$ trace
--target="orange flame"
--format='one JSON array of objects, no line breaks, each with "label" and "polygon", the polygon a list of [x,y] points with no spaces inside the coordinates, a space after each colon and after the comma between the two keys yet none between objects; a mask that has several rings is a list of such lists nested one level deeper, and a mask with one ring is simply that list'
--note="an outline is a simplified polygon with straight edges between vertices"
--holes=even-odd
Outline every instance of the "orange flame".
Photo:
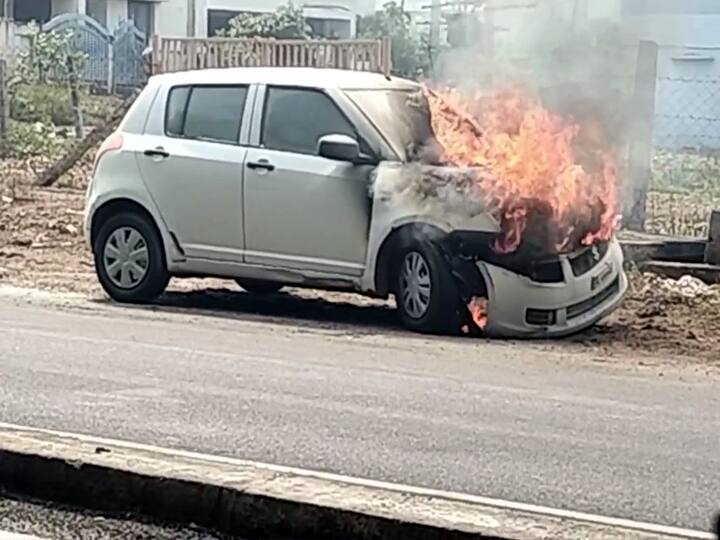
[{"label": "orange flame", "polygon": [[488,322],[488,301],[486,298],[478,297],[473,297],[467,304],[468,309],[476,326],[481,330],[485,330]]},{"label": "orange flame", "polygon": [[518,248],[526,231],[538,218],[543,220],[550,245],[558,251],[565,251],[611,238],[617,223],[617,177],[614,157],[605,144],[603,130],[599,122],[588,121],[583,124],[566,119],[546,109],[533,93],[517,89],[499,91],[489,96],[477,95],[467,99],[455,90],[439,91],[426,90],[432,114],[433,129],[444,152],[444,161],[459,167],[481,168],[485,171],[479,191],[483,200],[500,224],[502,231],[494,248],[501,253],[510,253]]}]

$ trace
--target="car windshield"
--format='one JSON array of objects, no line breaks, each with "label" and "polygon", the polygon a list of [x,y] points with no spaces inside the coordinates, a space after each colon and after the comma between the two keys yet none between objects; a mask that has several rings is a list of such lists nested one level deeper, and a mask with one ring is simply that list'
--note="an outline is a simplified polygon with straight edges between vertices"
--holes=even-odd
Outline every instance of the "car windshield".
[{"label": "car windshield", "polygon": [[345,93],[362,111],[374,126],[378,129],[402,160],[412,160],[432,136],[429,111],[427,102],[421,91],[414,89],[395,89],[349,90]]}]

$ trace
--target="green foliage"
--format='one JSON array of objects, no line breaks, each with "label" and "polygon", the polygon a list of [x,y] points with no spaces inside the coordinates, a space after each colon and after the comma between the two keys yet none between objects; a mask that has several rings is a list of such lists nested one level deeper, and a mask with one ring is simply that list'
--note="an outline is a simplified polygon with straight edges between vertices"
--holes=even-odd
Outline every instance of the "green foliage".
[{"label": "green foliage", "polygon": [[657,191],[676,193],[692,193],[707,196],[720,196],[720,156],[716,153],[707,153],[687,151],[668,151],[658,150],[653,159],[653,171],[652,188]]},{"label": "green foliage", "polygon": [[83,69],[88,56],[76,46],[72,31],[60,32],[55,31],[49,32],[43,32],[35,23],[28,26],[28,34],[30,38],[30,47],[26,52],[22,53],[20,58],[19,73],[22,81],[29,84],[36,83],[46,83],[67,84],[69,77],[69,71],[68,66],[70,60],[73,64],[76,73],[80,73]]},{"label": "green foliage", "polygon": [[[40,122],[62,126],[68,126],[74,124],[74,113],[72,109],[68,91],[66,87],[48,84],[30,84],[20,83],[14,87],[11,103],[11,119],[22,122]],[[84,122],[86,126],[96,125],[103,122],[108,115],[118,104],[120,100],[117,96],[104,96],[92,95],[85,89],[80,89],[80,100],[82,104]]]},{"label": "green foliage", "polygon": [[653,160],[652,189],[648,196],[646,231],[653,233],[672,235],[702,237],[707,238],[710,212],[720,207],[720,155],[716,152],[703,152],[688,150],[657,150]]},{"label": "green foliage", "polygon": [[22,83],[15,87],[11,104],[11,119],[23,122],[40,122],[59,125],[69,125],[73,124],[74,114],[72,110],[67,88],[61,86],[45,84],[26,84]]},{"label": "green foliage", "polygon": [[11,122],[8,140],[8,153],[9,157],[21,159],[36,156],[43,156],[52,158],[58,155],[64,147],[66,140],[56,134],[55,126],[40,122],[31,123],[25,122]]},{"label": "green foliage", "polygon": [[241,14],[230,20],[227,29],[217,32],[218,36],[237,38],[257,37],[283,39],[304,39],[310,36],[311,31],[305,20],[302,7],[295,7],[291,1],[286,5],[280,7],[273,12],[260,14],[246,13]]},{"label": "green foliage", "polygon": [[408,77],[415,77],[421,69],[425,68],[425,64],[421,39],[415,29],[410,15],[393,0],[384,5],[383,9],[374,14],[358,19],[358,36],[375,39],[385,37],[390,37],[392,46],[392,57],[393,71],[400,75]]}]

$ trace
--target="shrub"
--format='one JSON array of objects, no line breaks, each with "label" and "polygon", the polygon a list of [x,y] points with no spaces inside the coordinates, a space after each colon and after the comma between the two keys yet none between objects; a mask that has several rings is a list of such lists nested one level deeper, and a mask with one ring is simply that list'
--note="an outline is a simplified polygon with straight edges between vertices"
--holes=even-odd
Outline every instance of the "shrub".
[{"label": "shrub", "polygon": [[74,113],[71,107],[69,93],[67,87],[45,84],[20,84],[15,87],[11,104],[11,119],[23,122],[35,122],[50,123],[58,125],[72,125],[74,120]]},{"label": "shrub", "polygon": [[303,39],[308,37],[311,31],[305,20],[302,7],[295,7],[290,1],[287,5],[278,7],[274,12],[257,14],[253,13],[243,13],[230,20],[227,29],[218,32],[219,36],[238,38],[258,37],[284,39]]},{"label": "shrub", "polygon": [[8,139],[8,156],[18,158],[24,158],[41,155],[52,158],[58,155],[64,147],[66,140],[57,134],[54,126],[39,122],[32,123],[24,122],[12,122],[10,126],[10,131]]}]

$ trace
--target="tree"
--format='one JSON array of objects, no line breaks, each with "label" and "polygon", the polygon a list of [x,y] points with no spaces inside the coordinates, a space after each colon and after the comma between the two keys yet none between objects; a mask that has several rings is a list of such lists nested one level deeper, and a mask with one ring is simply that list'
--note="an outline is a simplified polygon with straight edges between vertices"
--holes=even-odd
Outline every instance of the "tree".
[{"label": "tree", "polygon": [[295,7],[291,0],[287,5],[281,6],[272,13],[244,13],[235,17],[228,22],[228,28],[217,32],[217,36],[237,38],[257,37],[283,39],[305,39],[309,37],[311,31],[305,20],[302,7]]},{"label": "tree", "polygon": [[390,1],[384,5],[383,9],[371,15],[360,18],[358,22],[358,33],[359,37],[376,39],[387,36],[391,38],[393,71],[403,76],[414,77],[424,66],[421,40],[414,27],[410,14],[394,1]]}]

